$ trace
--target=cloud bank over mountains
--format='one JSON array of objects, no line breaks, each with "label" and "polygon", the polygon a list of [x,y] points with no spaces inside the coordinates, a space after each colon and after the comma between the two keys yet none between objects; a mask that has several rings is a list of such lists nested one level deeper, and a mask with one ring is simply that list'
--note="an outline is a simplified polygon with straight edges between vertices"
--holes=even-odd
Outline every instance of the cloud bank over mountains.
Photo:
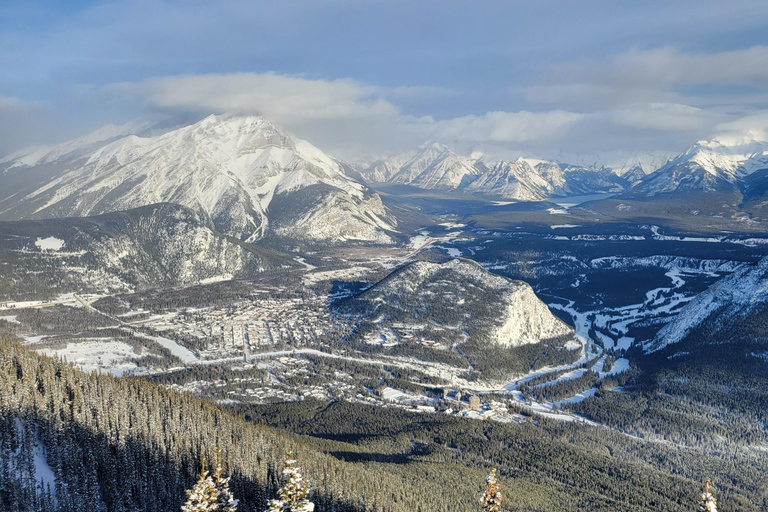
[{"label": "cloud bank over mountains", "polygon": [[86,133],[104,124],[156,120],[181,114],[256,113],[339,156],[392,153],[428,140],[439,140],[467,153],[476,149],[558,158],[564,155],[665,151],[676,152],[697,139],[720,138],[768,138],[768,46],[762,43],[768,16],[755,2],[740,0],[725,5],[712,1],[659,4],[651,8],[597,1],[576,6],[558,1],[554,11],[541,5],[490,1],[473,5],[449,1],[436,10],[420,2],[356,2],[302,3],[303,10],[264,2],[224,1],[214,6],[201,3],[184,6],[158,0],[84,4],[48,10],[44,1],[3,11],[7,26],[0,38],[0,59],[6,70],[0,81],[0,155],[28,145],[53,143]]}]

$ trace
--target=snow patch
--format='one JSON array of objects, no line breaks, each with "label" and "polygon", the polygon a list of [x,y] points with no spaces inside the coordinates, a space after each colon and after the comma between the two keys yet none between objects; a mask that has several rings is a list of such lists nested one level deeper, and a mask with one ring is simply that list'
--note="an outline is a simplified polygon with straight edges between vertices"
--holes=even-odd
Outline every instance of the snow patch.
[{"label": "snow patch", "polygon": [[63,240],[51,236],[46,238],[38,238],[35,242],[35,244],[39,249],[44,250],[59,251],[64,247],[65,243]]},{"label": "snow patch", "polygon": [[154,341],[170,351],[175,356],[182,360],[185,364],[194,363],[199,359],[193,352],[181,346],[176,342],[170,339],[158,336],[151,336],[137,331],[134,335]]}]

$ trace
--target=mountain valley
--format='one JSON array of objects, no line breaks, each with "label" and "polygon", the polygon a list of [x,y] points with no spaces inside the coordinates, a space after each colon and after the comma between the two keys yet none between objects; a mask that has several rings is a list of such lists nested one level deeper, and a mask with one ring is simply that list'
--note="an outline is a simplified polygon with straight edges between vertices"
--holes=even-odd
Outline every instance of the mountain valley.
[{"label": "mountain valley", "polygon": [[[61,358],[87,372],[112,374],[127,386],[146,386],[184,401],[202,398],[213,413],[265,424],[300,444],[313,469],[340,462],[339,471],[383,471],[386,487],[418,466],[438,463],[460,474],[473,474],[493,460],[534,511],[537,498],[552,490],[550,506],[574,503],[597,510],[681,510],[679,488],[692,484],[702,467],[716,476],[729,500],[721,510],[760,510],[768,501],[760,475],[768,472],[765,392],[764,274],[768,253],[768,226],[759,214],[764,188],[764,150],[701,143],[653,173],[582,167],[524,157],[512,162],[485,162],[464,157],[435,142],[375,164],[361,171],[274,127],[261,116],[224,115],[165,130],[128,133],[115,128],[72,143],[6,159],[0,178],[0,331],[23,344],[7,346]],[[61,365],[23,351],[27,365]],[[352,510],[371,505],[368,483]],[[268,488],[267,475],[238,472]],[[634,486],[648,501],[631,500],[626,486]],[[185,479],[192,475],[190,452],[185,451]],[[331,497],[332,485],[325,480],[318,492]],[[252,510],[265,500],[249,495]],[[611,482],[597,491],[593,482]]]}]

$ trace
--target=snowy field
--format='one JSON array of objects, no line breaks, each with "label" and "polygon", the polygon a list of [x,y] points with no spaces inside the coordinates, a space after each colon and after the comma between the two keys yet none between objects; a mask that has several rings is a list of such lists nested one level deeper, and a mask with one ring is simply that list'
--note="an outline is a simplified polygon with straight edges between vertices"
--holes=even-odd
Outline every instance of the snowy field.
[{"label": "snowy field", "polygon": [[119,376],[126,372],[133,372],[138,368],[136,362],[140,357],[134,350],[132,346],[122,342],[106,339],[90,339],[78,342],[68,342],[65,347],[56,349],[46,348],[37,349],[39,353],[53,357],[64,358],[69,362],[73,363],[84,371],[89,372],[96,370],[104,373],[108,373]]}]

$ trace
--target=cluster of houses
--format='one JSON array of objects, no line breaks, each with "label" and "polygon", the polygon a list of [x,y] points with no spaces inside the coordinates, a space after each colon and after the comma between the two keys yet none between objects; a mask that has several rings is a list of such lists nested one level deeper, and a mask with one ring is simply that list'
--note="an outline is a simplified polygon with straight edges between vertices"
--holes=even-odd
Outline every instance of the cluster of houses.
[{"label": "cluster of houses", "polygon": [[249,353],[289,345],[295,347],[309,346],[317,343],[320,337],[335,330],[337,321],[333,320],[321,298],[305,298],[258,298],[253,300],[240,302],[222,309],[208,309],[189,311],[170,317],[164,317],[142,322],[142,324],[157,330],[171,330],[182,336],[189,334],[202,339],[208,339],[208,351],[243,351],[247,358]]}]

